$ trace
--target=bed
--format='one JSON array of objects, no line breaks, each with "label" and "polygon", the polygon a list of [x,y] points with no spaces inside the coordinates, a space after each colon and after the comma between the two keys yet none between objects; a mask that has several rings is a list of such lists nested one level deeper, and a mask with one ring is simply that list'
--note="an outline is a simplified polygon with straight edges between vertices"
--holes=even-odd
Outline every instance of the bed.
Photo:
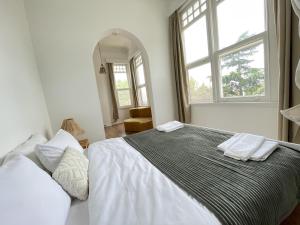
[{"label": "bed", "polygon": [[[189,130],[180,130],[173,132],[165,138],[161,138],[162,134],[157,131],[153,130],[122,138],[110,139],[92,144],[89,149],[90,166],[89,167],[90,191],[88,204],[89,208],[89,221],[91,225],[111,225],[119,224],[138,225],[169,224],[176,225],[187,224],[192,225],[251,224],[260,225],[272,224],[277,225],[289,216],[299,202],[300,172],[300,153],[289,145],[285,147],[284,143],[267,161],[256,165],[252,162],[244,163],[222,158],[217,159],[226,160],[237,167],[242,166],[247,170],[252,166],[260,165],[260,170],[266,169],[267,173],[260,175],[265,176],[261,181],[267,186],[255,188],[260,184],[249,185],[254,191],[237,192],[237,196],[245,193],[245,197],[232,196],[233,202],[228,197],[233,191],[223,195],[219,193],[221,189],[228,189],[230,185],[221,187],[215,186],[211,188],[203,183],[196,183],[192,176],[187,182],[183,179],[176,180],[172,175],[179,176],[182,171],[176,171],[176,165],[171,165],[171,170],[164,169],[164,162],[171,163],[162,152],[167,149],[169,157],[177,153],[173,151],[176,146],[185,147],[180,144],[186,141],[187,148],[196,148],[209,139],[205,134],[213,135],[217,134],[215,144],[227,139],[232,135],[225,132],[191,126],[185,126],[193,130],[191,134]],[[219,205],[209,200],[205,199],[202,190],[206,190],[207,197],[228,198]],[[237,171],[237,174],[243,172],[241,178],[249,176],[245,171]],[[185,162],[181,165],[188,167],[197,165]],[[188,187],[200,185],[196,192]],[[237,207],[233,201],[240,201],[241,207]],[[204,178],[209,183],[214,175]],[[211,156],[206,152],[206,158],[213,162]],[[156,160],[154,155],[160,155],[160,159]],[[273,174],[268,168],[276,169]],[[184,156],[178,161],[187,160]],[[172,149],[167,147],[173,142]],[[199,135],[198,131],[202,132],[204,136]],[[213,157],[219,154],[214,151]],[[224,174],[228,175],[224,166]],[[255,193],[263,190],[264,193]],[[275,185],[276,189],[270,189]],[[243,207],[244,203],[249,207]],[[218,211],[215,207],[220,206]],[[203,164],[203,168],[208,166]],[[187,176],[183,173],[183,177]]]},{"label": "bed", "polygon": [[88,203],[88,201],[73,200],[73,201],[70,208],[67,220],[66,225],[88,225],[89,223]]},{"label": "bed", "polygon": [[[62,140],[59,146],[63,155],[53,174],[59,169],[68,155],[70,145],[79,143],[71,136],[60,131],[47,144],[45,138],[40,136],[33,136],[7,154],[0,168],[0,191],[5,194],[0,195],[0,216],[3,223],[9,225],[29,224],[60,225],[211,225],[278,225],[288,217],[294,209],[298,205],[290,220],[286,221],[281,225],[299,225],[299,216],[300,208],[298,204],[300,195],[300,145],[281,142],[279,147],[265,162],[242,162],[224,156],[222,152],[216,150],[216,146],[231,137],[232,133],[200,127],[186,125],[182,128],[169,133],[160,132],[154,129],[121,138],[109,139],[92,144],[84,153],[88,153],[89,163],[78,149],[70,150],[79,157],[70,159],[71,171],[83,171],[83,180],[75,178],[66,183],[57,181],[52,173],[42,165],[34,153],[37,144],[46,146],[58,140]],[[81,197],[74,192],[70,192],[69,185],[78,187],[78,181],[87,186],[89,193],[88,200],[80,201]],[[74,165],[83,163],[85,170],[80,170]]]}]

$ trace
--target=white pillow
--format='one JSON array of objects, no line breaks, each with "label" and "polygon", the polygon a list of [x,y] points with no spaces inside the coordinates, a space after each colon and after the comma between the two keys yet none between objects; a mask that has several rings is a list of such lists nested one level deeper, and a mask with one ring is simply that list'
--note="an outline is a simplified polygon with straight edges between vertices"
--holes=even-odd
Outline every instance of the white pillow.
[{"label": "white pillow", "polygon": [[35,134],[31,136],[30,136],[25,142],[19,145],[11,151],[4,157],[3,164],[10,160],[13,157],[17,154],[21,154],[26,156],[39,166],[41,168],[44,170],[45,170],[45,168],[37,157],[35,153],[35,151],[36,145],[41,144],[43,144],[47,142],[47,140],[43,135],[39,134]]},{"label": "white pillow", "polygon": [[41,145],[37,145],[36,152],[36,154],[42,163],[49,171],[53,173],[60,161],[64,152],[67,147],[70,147],[77,150],[82,153],[83,153],[83,149],[77,140],[69,133],[61,129],[57,132],[57,133],[50,141],[45,144]]},{"label": "white pillow", "polygon": [[89,162],[86,156],[78,151],[71,148],[67,148],[58,166],[52,175],[52,176],[63,188],[66,191],[73,197],[77,198],[80,200],[86,200],[88,196],[88,168]]},{"label": "white pillow", "polygon": [[70,207],[71,200],[67,193],[44,171],[39,168],[29,159],[22,155],[17,155],[0,167],[0,223],[7,225],[65,225]]}]

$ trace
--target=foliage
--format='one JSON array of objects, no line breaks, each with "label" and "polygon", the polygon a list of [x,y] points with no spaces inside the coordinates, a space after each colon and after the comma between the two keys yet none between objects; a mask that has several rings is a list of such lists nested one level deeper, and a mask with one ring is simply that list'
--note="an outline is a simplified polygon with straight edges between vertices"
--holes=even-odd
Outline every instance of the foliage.
[{"label": "foliage", "polygon": [[[265,91],[264,78],[264,68],[255,68],[250,64],[254,61],[252,56],[257,52],[257,45],[249,48],[232,53],[222,57],[221,67],[226,74],[222,74],[222,81],[223,95],[224,97],[243,96],[259,96],[264,95]],[[189,78],[189,90],[192,102],[199,101],[206,101],[212,98],[212,88],[202,83],[201,84],[194,78],[191,75]],[[243,40],[251,36],[247,31],[239,37],[238,41]],[[200,77],[203,74],[199,74]]]},{"label": "foliage", "polygon": [[[254,46],[247,49],[232,53],[227,55],[222,58],[222,63],[221,67],[226,69],[229,71],[228,74],[223,74],[222,79],[223,95],[224,97],[239,96],[257,96],[264,95],[265,90],[264,85],[264,68],[254,68],[249,65],[254,61],[252,56],[257,52],[256,47],[258,46]],[[244,39],[250,35],[246,32],[240,36],[239,41]]]},{"label": "foliage", "polygon": [[117,91],[118,95],[119,103],[120,106],[127,106],[131,105],[130,93],[129,90],[119,90],[121,91]]},{"label": "foliage", "polygon": [[[207,86],[204,84],[203,83],[200,85],[197,80],[192,77],[190,77],[189,80],[189,88],[191,99],[192,102],[203,101],[203,102],[212,99],[212,88]],[[209,78],[211,79],[211,75]]]},{"label": "foliage", "polygon": [[116,88],[119,89],[124,89],[128,88],[128,81],[126,80],[117,80],[116,83]]},{"label": "foliage", "polygon": [[[126,106],[131,105],[130,93],[129,90],[119,90],[117,91],[119,103],[120,106]],[[127,79],[117,79],[115,85],[116,85],[116,89],[128,89],[129,87]]]}]

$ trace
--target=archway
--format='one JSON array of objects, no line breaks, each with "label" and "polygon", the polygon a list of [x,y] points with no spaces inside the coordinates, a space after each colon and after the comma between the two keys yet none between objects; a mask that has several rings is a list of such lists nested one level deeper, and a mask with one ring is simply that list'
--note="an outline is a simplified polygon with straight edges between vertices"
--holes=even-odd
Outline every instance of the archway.
[{"label": "archway", "polygon": [[[101,72],[103,66],[100,64],[106,65],[106,63],[123,64],[129,63],[129,59],[136,57],[137,55],[141,56],[143,64],[144,72],[145,84],[147,103],[151,108],[152,112],[152,116],[153,124],[155,124],[155,110],[153,102],[153,96],[151,84],[149,62],[149,58],[145,48],[139,39],[133,34],[125,30],[121,29],[112,29],[105,32],[104,33],[95,45],[93,53],[93,60],[98,90],[99,99],[102,113],[101,118],[104,126],[106,127],[114,125],[123,121],[129,114],[129,107],[121,107],[118,100],[118,109],[119,119],[113,123],[112,112],[112,108],[110,104],[111,100],[111,95],[108,90],[109,82],[110,82],[107,77],[103,71]],[[112,54],[108,54],[109,51]],[[132,97],[131,102],[132,104]]]}]

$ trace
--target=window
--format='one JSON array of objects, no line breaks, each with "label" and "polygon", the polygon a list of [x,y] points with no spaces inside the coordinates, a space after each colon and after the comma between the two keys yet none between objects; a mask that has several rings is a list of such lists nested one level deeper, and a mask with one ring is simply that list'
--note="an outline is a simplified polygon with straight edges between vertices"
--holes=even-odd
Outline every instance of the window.
[{"label": "window", "polygon": [[[210,63],[209,63],[202,65],[198,66],[188,69],[190,97],[190,101],[193,102],[201,101],[202,102],[211,102],[213,99],[212,85],[211,76],[211,69]],[[198,75],[201,74],[201,76]]]},{"label": "window", "polygon": [[268,49],[269,39],[267,25],[267,1],[263,0],[194,0],[187,5],[181,12],[181,25],[187,74],[188,74],[190,103],[197,103],[231,101],[267,101],[269,87],[267,83],[269,62]]},{"label": "window", "polygon": [[118,105],[120,108],[124,107],[128,107],[132,106],[131,91],[131,89],[129,83],[129,79],[127,71],[127,65],[125,64],[115,64],[113,65],[114,75],[115,85],[116,89],[116,93]]},{"label": "window", "polygon": [[134,60],[136,72],[136,83],[137,89],[138,101],[140,106],[146,106],[148,105],[148,101],[146,83],[145,78],[144,67],[142,57],[141,55],[138,55]]}]

